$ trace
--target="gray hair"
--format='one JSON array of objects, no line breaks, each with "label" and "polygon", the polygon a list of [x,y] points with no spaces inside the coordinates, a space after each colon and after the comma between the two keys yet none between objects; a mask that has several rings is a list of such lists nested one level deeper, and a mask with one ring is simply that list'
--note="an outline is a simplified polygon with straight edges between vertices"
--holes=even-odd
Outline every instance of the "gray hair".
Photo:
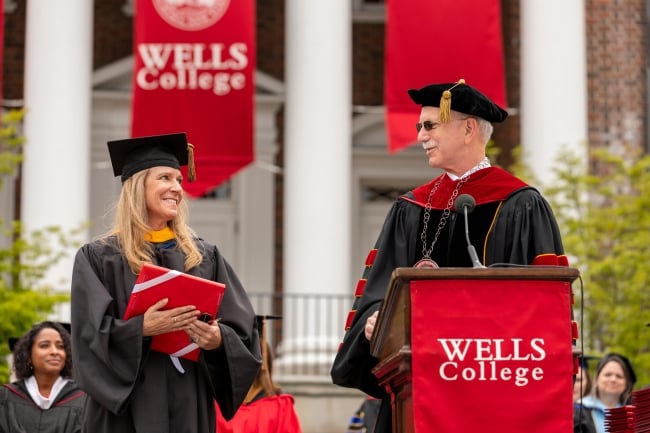
[{"label": "gray hair", "polygon": [[484,143],[487,144],[491,137],[494,129],[492,123],[484,119],[477,117],[476,118],[477,122],[479,126],[480,133]]}]

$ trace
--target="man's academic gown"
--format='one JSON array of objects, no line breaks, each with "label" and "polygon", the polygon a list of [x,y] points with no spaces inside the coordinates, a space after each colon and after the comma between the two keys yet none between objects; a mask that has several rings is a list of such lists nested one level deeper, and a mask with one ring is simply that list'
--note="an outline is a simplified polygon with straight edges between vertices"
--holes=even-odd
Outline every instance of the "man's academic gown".
[{"label": "man's academic gown", "polygon": [[[430,219],[426,236],[426,248],[430,247],[441,216],[458,182],[453,180],[445,173],[432,181],[413,190],[396,200],[389,212],[374,248],[370,251],[359,287],[364,291],[357,296],[352,308],[355,312],[350,323],[346,323],[346,333],[334,361],[331,372],[333,384],[359,389],[371,396],[384,399],[376,427],[376,433],[390,432],[391,422],[388,396],[371,371],[378,361],[369,354],[370,344],[364,334],[366,319],[381,307],[393,270],[398,267],[413,267],[422,257],[423,214],[430,192],[438,181],[442,180],[432,197]],[[468,216],[469,236],[483,265],[488,266],[501,263],[527,265],[536,264],[567,264],[558,227],[550,206],[537,190],[503,170],[495,167],[489,167],[473,173],[461,187],[457,194],[471,194],[477,203],[474,209]],[[452,203],[449,218],[434,247],[431,257],[441,267],[472,267],[465,237],[464,215],[456,213]]]},{"label": "man's academic gown", "polygon": [[[185,373],[178,372],[168,355],[150,350],[151,339],[142,336],[142,316],[122,320],[136,278],[116,245],[114,237],[106,241],[96,241],[82,247],[76,255],[72,280],[72,341],[75,376],[79,385],[89,396],[85,417],[84,433],[202,433],[215,431],[215,399],[227,419],[232,417],[244,398],[255,377],[261,362],[259,337],[254,325],[254,312],[246,293],[234,272],[215,246],[196,239],[203,256],[202,264],[190,270],[190,274],[224,283],[226,288],[218,315],[224,346],[214,351],[202,351],[198,363],[179,358]],[[156,247],[154,264],[176,270],[183,271],[183,254],[175,248]]]},{"label": "man's academic gown", "polygon": [[0,386],[0,433],[77,433],[81,432],[84,404],[86,400],[86,396],[73,381],[66,383],[49,409],[43,409],[36,405],[29,394],[23,380]]}]

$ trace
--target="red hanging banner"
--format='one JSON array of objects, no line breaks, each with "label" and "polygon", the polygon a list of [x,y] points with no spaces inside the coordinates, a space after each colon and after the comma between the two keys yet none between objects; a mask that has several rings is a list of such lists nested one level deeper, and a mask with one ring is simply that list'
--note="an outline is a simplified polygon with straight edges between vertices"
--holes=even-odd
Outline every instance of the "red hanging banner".
[{"label": "red hanging banner", "polygon": [[186,131],[189,140],[195,147],[197,179],[194,183],[185,182],[184,187],[189,196],[200,196],[227,180],[253,160],[254,71],[256,62],[255,31],[255,0],[138,0],[135,20],[133,98],[131,133],[133,137]]},{"label": "red hanging banner", "polygon": [[500,0],[387,0],[387,13],[384,96],[386,108],[389,152],[393,153],[415,143],[417,134],[414,126],[418,119],[420,108],[412,102],[407,93],[409,88],[419,88],[429,84],[445,82],[455,82],[461,78],[485,94],[503,108],[507,108],[505,86],[503,48],[502,41]]},{"label": "red hanging banner", "polygon": [[437,280],[411,282],[411,304],[427,308],[412,308],[411,324],[413,417],[416,432],[462,432],[479,431],[484,433],[525,432],[543,433],[572,431],[573,356],[572,349],[570,283],[561,281],[521,280]]}]

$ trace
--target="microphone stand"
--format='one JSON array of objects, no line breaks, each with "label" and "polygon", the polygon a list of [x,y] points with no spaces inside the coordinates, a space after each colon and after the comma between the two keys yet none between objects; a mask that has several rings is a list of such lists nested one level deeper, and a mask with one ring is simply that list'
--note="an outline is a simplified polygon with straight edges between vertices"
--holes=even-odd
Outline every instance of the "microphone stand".
[{"label": "microphone stand", "polygon": [[467,247],[470,258],[472,262],[473,268],[486,268],[481,263],[478,258],[478,256],[474,246],[472,244],[469,237],[468,216],[468,208],[469,204],[465,203],[463,206],[464,213],[465,235],[467,243]]}]

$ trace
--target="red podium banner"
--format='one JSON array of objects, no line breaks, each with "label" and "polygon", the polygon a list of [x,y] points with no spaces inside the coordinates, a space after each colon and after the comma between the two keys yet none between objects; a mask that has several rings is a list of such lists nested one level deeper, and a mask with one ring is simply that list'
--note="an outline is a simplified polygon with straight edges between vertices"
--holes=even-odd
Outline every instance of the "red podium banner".
[{"label": "red podium banner", "polygon": [[411,314],[412,390],[415,431],[456,433],[478,431],[483,433],[526,432],[546,433],[551,432],[568,433],[572,431],[572,381],[573,369],[570,284],[562,281],[468,280],[439,279],[411,281],[410,292],[412,305],[427,308],[413,308]]}]

